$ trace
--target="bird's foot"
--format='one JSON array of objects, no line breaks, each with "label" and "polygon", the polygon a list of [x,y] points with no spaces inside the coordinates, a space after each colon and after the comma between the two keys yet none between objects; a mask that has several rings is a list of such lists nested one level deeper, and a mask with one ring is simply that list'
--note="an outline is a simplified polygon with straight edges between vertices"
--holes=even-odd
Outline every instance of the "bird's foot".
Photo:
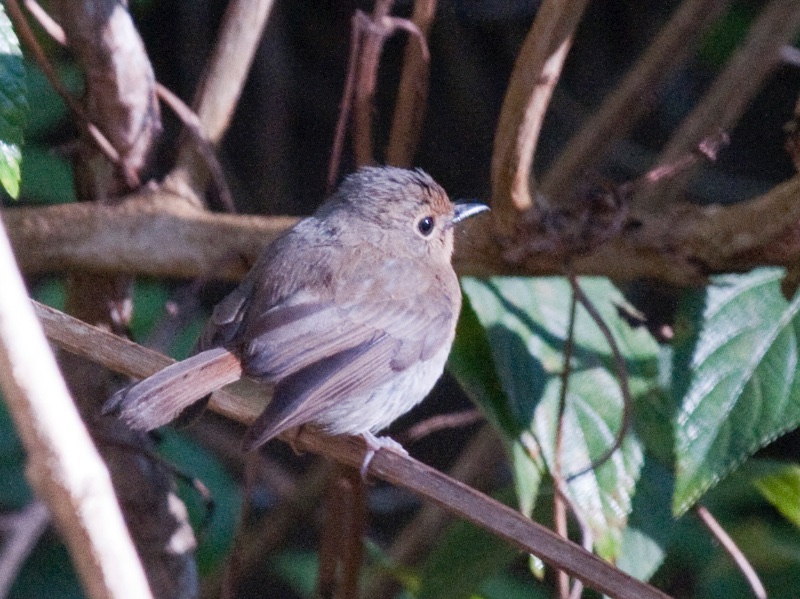
[{"label": "bird's foot", "polygon": [[377,451],[381,449],[386,449],[394,451],[404,456],[410,455],[401,444],[389,437],[378,437],[369,431],[361,435],[365,441],[367,446],[367,450],[360,471],[363,480],[366,480],[369,466]]}]

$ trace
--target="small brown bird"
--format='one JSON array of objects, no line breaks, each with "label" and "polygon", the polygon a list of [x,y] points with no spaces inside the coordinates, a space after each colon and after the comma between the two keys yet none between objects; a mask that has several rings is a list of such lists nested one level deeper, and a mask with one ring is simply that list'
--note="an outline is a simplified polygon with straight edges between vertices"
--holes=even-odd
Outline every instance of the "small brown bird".
[{"label": "small brown bird", "polygon": [[273,399],[245,434],[244,449],[254,449],[286,430],[310,423],[329,433],[362,435],[370,449],[363,468],[380,447],[402,448],[390,439],[373,436],[424,399],[440,376],[450,350],[461,305],[460,287],[451,263],[455,224],[489,208],[477,203],[453,204],[440,186],[426,172],[388,167],[367,167],[346,178],[339,188],[313,215],[301,221],[266,248],[239,287],[217,305],[198,345],[199,354],[173,365],[110,398],[104,411],[117,413],[133,428],[149,430],[170,421],[195,401],[244,375],[273,387]]}]

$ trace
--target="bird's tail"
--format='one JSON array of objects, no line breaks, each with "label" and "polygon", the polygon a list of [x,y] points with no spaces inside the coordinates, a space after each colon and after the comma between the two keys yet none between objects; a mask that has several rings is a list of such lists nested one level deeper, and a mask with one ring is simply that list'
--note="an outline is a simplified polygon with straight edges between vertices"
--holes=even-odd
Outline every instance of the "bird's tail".
[{"label": "bird's tail", "polygon": [[132,429],[150,431],[172,421],[193,404],[218,389],[241,378],[242,374],[241,362],[237,356],[224,348],[213,348],[176,363],[137,383],[123,389],[112,396],[103,407],[103,413],[117,415]]}]

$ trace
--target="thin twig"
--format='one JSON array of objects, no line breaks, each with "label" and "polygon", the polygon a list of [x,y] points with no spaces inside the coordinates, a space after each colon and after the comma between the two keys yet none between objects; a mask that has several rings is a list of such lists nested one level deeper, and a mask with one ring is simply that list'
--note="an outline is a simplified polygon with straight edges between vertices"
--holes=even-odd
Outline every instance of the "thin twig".
[{"label": "thin twig", "polygon": [[359,24],[360,14],[357,10],[351,20],[351,26],[350,49],[347,67],[347,73],[339,111],[328,169],[326,188],[326,196],[331,194],[335,188],[341,165],[347,128],[350,118],[358,68],[358,60],[361,50],[361,33]]},{"label": "thin twig", "polygon": [[[236,213],[231,192],[222,167],[217,157],[212,144],[203,130],[199,117],[177,95],[160,83],[156,82],[155,87],[156,92],[163,102],[169,106],[185,126],[195,142],[200,156],[205,162],[218,193],[221,204],[231,213]],[[57,42],[63,46],[67,46],[68,41],[63,29],[35,0],[24,0],[26,8],[34,16],[45,31]]]},{"label": "thin twig", "polygon": [[[711,87],[674,134],[658,159],[657,163],[669,163],[690,151],[702,139],[717,130],[731,130],[744,112],[751,99],[759,90],[770,73],[780,64],[781,58],[780,50],[785,44],[790,43],[800,27],[800,4],[795,0],[770,0],[751,27],[744,43],[728,62],[725,68],[715,80]],[[687,174],[677,180],[671,180],[668,185],[643,190],[636,199],[636,204],[650,210],[662,210],[682,197],[691,174]]]},{"label": "thin twig", "polygon": [[[426,108],[430,59],[419,44],[406,44],[398,92],[386,154],[386,163],[396,166],[411,167],[421,135]],[[436,0],[415,0],[411,19],[426,40],[433,21],[437,4]]]},{"label": "thin twig", "polygon": [[356,165],[360,166],[374,164],[374,158],[372,132],[372,124],[375,112],[374,99],[377,82],[377,74],[384,42],[390,33],[383,22],[390,13],[394,0],[376,0],[371,18],[358,10],[355,15],[354,26],[357,22],[361,38],[361,42],[354,93],[353,112],[353,149]]},{"label": "thin twig", "polygon": [[408,20],[389,16],[393,0],[376,0],[371,17],[358,10],[353,14],[350,48],[346,78],[327,177],[327,193],[331,192],[336,182],[341,162],[346,130],[352,110],[353,116],[353,147],[357,166],[373,164],[374,160],[372,133],[372,122],[374,115],[374,100],[380,56],[386,39],[399,29],[403,29],[419,41],[419,51],[426,61],[429,57],[426,40],[416,23]]},{"label": "thin twig", "polygon": [[34,0],[24,0],[25,7],[38,22],[43,29],[58,43],[62,46],[67,46],[67,38],[62,27]]},{"label": "thin twig", "polygon": [[[215,45],[192,105],[209,142],[214,145],[218,144],[227,130],[244,85],[263,32],[275,0],[232,0],[227,6]],[[169,184],[186,195],[194,195],[198,200],[204,196],[209,174],[204,167],[204,161],[197,159],[196,153],[202,150],[202,146],[187,142],[180,147],[175,167],[168,177]]]},{"label": "thin twig", "polygon": [[598,458],[594,459],[590,465],[582,470],[565,477],[567,481],[574,479],[604,464],[621,446],[630,427],[630,412],[632,401],[629,386],[629,375],[624,357],[621,352],[611,331],[591,301],[584,293],[573,271],[568,267],[567,276],[576,299],[584,308],[598,327],[609,345],[613,356],[623,402],[620,428],[611,446]]},{"label": "thin twig", "polygon": [[657,90],[687,58],[703,34],[730,4],[730,0],[684,0],[634,66],[593,115],[570,140],[567,146],[543,178],[541,189],[550,204],[559,205],[570,198],[571,191],[580,180],[582,174],[601,162],[611,149],[614,141],[623,138],[654,103]]},{"label": "thin twig", "polygon": [[[560,537],[551,531],[494,500],[407,456],[391,451],[378,451],[370,463],[369,474],[409,490],[436,503],[445,509],[485,529],[523,551],[535,554],[554,567],[563,569],[599,591],[623,599],[667,599],[666,594],[626,574],[575,544]],[[54,317],[54,310],[35,304],[37,311],[43,318],[42,323],[51,339],[69,351],[81,351],[93,360],[104,360],[103,365],[125,372],[136,371],[147,377],[163,368],[171,359],[126,341],[61,313]],[[306,427],[289,436],[294,446],[301,450],[320,454],[354,468],[361,468],[367,449],[362,439],[351,437],[330,437]],[[227,417],[249,425],[263,411],[265,399],[263,389],[256,385],[250,390],[245,380],[238,382],[236,392],[221,390],[212,397],[210,408]],[[105,346],[102,355],[98,355],[98,346]]]},{"label": "thin twig", "polygon": [[[554,466],[552,474],[555,487],[560,491],[554,494],[554,518],[556,532],[564,538],[568,538],[567,522],[567,491],[562,466],[562,454],[564,430],[564,420],[566,408],[574,340],[575,323],[577,311],[577,301],[575,293],[571,296],[567,335],[565,340],[562,364],[561,381],[556,427]],[[558,571],[558,583],[559,595],[561,599],[569,599],[569,577],[565,571]]]},{"label": "thin twig", "polygon": [[730,536],[705,506],[699,504],[695,506],[694,511],[704,525],[720,544],[743,575],[757,599],[767,599],[767,593],[763,584],[751,564]]},{"label": "thin twig", "polygon": [[212,182],[218,193],[220,202],[229,213],[236,213],[233,197],[221,164],[216,154],[213,144],[204,131],[199,118],[177,95],[160,83],[156,83],[156,94],[169,106],[184,125],[194,141],[200,156],[208,169]]},{"label": "thin twig", "polygon": [[356,162],[359,166],[373,164],[375,160],[373,148],[372,127],[375,111],[374,100],[377,84],[377,75],[382,51],[386,40],[398,30],[404,30],[419,42],[420,51],[425,59],[429,58],[425,37],[414,22],[405,19],[388,16],[394,0],[377,0],[371,17],[357,11],[354,23],[359,27],[361,34],[361,42],[354,93],[353,114],[353,146]]},{"label": "thin twig", "polygon": [[403,445],[415,442],[431,434],[444,430],[469,426],[485,419],[483,415],[478,409],[471,409],[459,412],[442,414],[430,417],[415,424],[402,433],[397,438]]}]

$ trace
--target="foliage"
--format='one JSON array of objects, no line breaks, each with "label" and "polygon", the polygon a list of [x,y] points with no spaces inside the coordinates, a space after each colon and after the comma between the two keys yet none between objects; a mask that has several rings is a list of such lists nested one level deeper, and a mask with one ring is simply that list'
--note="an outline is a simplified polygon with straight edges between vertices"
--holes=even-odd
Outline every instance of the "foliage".
[{"label": "foliage", "polygon": [[23,139],[23,129],[28,110],[27,94],[22,55],[18,41],[5,12],[5,8],[0,4],[0,184],[12,198],[17,198],[19,194],[21,151]]}]

